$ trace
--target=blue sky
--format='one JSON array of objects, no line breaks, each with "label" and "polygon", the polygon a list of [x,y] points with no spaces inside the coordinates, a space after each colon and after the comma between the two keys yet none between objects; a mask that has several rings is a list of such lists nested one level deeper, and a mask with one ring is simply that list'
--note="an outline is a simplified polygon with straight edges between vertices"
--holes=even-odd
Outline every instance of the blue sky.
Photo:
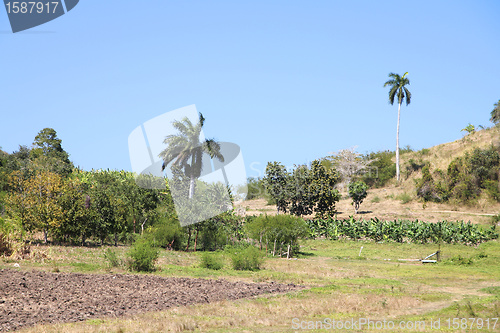
[{"label": "blue sky", "polygon": [[389,72],[409,73],[412,104],[402,108],[400,143],[418,149],[455,140],[462,136],[460,130],[468,124],[490,126],[489,119],[493,106],[500,98],[500,19],[500,1],[291,1],[120,1],[82,0],[73,10],[60,18],[24,32],[12,34],[5,9],[0,9],[1,88],[0,147],[9,153],[24,145],[30,145],[38,132],[45,127],[54,127],[74,163],[87,170],[101,168],[131,170],[127,139],[132,130],[149,119],[175,109],[194,104],[205,117],[204,136],[240,144],[249,176],[259,176],[268,161],[279,161],[288,166],[310,162],[333,151],[356,146],[361,153],[395,148],[397,107],[388,104],[388,88],[382,88]]}]

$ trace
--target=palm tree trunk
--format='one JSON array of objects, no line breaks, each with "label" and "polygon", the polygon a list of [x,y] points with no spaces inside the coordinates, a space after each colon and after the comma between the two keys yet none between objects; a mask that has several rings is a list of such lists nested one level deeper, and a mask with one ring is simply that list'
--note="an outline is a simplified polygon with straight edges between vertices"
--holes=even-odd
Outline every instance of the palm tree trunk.
[{"label": "palm tree trunk", "polygon": [[194,194],[194,190],[195,180],[194,176],[191,175],[190,180],[189,195],[189,199],[193,198]]},{"label": "palm tree trunk", "polygon": [[401,103],[402,102],[398,103],[398,112],[397,127],[396,154],[396,171],[397,181],[399,184],[400,178],[400,168],[399,149],[399,140],[400,120],[400,113]]}]

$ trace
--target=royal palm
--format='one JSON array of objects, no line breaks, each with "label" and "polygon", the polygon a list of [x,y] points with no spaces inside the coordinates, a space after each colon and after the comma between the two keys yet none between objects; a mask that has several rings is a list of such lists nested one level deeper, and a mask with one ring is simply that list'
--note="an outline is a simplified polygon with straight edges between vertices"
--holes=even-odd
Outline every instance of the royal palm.
[{"label": "royal palm", "polygon": [[173,165],[177,166],[184,170],[184,174],[190,179],[189,198],[193,198],[195,181],[201,174],[202,166],[202,159],[203,153],[209,154],[211,158],[215,158],[224,163],[224,159],[220,151],[220,145],[212,139],[207,139],[203,142],[200,142],[200,135],[205,119],[201,113],[199,115],[199,122],[195,125],[186,117],[179,121],[173,121],[172,126],[180,132],[176,135],[168,135],[163,142],[168,146],[158,156],[163,159],[162,172],[173,160]]},{"label": "royal palm", "polygon": [[406,77],[408,73],[407,71],[403,76],[393,73],[389,74],[390,79],[384,83],[384,87],[390,86],[389,95],[389,101],[391,105],[393,105],[396,95],[398,100],[398,110],[397,129],[396,152],[396,170],[397,180],[399,183],[400,177],[399,147],[399,139],[400,117],[400,113],[401,105],[404,99],[406,101],[406,105],[409,105],[411,100],[411,95],[410,91],[405,87],[410,84],[410,80]]}]

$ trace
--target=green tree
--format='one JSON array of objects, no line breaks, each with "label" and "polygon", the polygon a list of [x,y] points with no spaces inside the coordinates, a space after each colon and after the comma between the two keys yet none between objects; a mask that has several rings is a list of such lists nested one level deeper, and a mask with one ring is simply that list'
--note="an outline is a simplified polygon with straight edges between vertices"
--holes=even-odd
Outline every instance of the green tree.
[{"label": "green tree", "polygon": [[384,87],[390,86],[389,95],[389,101],[391,105],[393,105],[396,95],[398,100],[398,112],[397,129],[396,152],[396,175],[398,183],[400,179],[400,171],[399,148],[399,139],[400,117],[400,113],[401,105],[404,99],[406,101],[406,105],[409,105],[411,101],[411,95],[410,91],[406,87],[406,85],[410,85],[410,80],[405,76],[409,73],[407,71],[403,76],[393,73],[389,74],[390,79],[384,83]]},{"label": "green tree", "polygon": [[352,204],[354,206],[355,210],[355,214],[357,214],[360,205],[366,197],[367,195],[368,186],[363,182],[362,181],[358,181],[356,182],[350,183],[348,187],[349,197],[351,197],[353,201]]},{"label": "green tree", "polygon": [[32,177],[24,179],[18,170],[12,173],[9,180],[9,186],[11,190],[7,198],[8,213],[13,218],[20,219],[23,226],[27,231],[43,231],[45,244],[48,240],[48,233],[57,231],[63,220],[63,211],[59,201],[63,188],[63,181],[60,175],[47,171],[42,171],[35,173]]},{"label": "green tree", "polygon": [[334,169],[327,169],[320,161],[316,160],[311,163],[311,189],[313,206],[315,206],[314,211],[317,218],[325,218],[332,217],[336,211],[335,205],[340,199],[340,193],[334,188],[340,178]]},{"label": "green tree", "polygon": [[70,162],[68,153],[62,148],[62,140],[58,138],[55,130],[51,128],[45,128],[37,134],[33,143],[33,148],[30,152],[31,158],[33,160],[38,160],[38,164],[41,168],[66,176],[70,174],[73,168],[73,164]]},{"label": "green tree", "polygon": [[475,126],[469,123],[468,126],[467,126],[460,131],[468,132],[467,133],[467,135],[474,133],[476,130]]},{"label": "green tree", "polygon": [[494,124],[498,126],[500,123],[500,99],[498,102],[494,104],[494,108],[491,112],[491,116],[490,121],[494,123]]},{"label": "green tree", "polygon": [[265,172],[265,176],[263,180],[267,191],[271,197],[275,202],[277,206],[278,215],[280,211],[286,213],[289,202],[289,197],[287,191],[288,184],[290,177],[285,167],[278,162],[268,162]]},{"label": "green tree", "polygon": [[305,165],[300,165],[295,167],[295,168],[290,176],[290,180],[288,184],[288,189],[290,204],[290,213],[297,216],[308,215],[312,213],[315,204],[314,200],[314,196],[311,192],[312,174],[310,169]]},{"label": "green tree", "polygon": [[173,165],[180,167],[184,170],[185,175],[190,178],[189,198],[192,198],[194,194],[195,180],[200,176],[202,169],[202,161],[203,153],[207,153],[211,158],[215,158],[224,163],[224,158],[221,153],[219,143],[212,139],[207,139],[203,142],[200,142],[200,135],[205,119],[201,113],[199,115],[199,122],[195,125],[186,117],[180,121],[173,121],[172,126],[180,132],[176,135],[168,135],[163,142],[168,146],[158,156],[163,159],[162,172],[167,165],[173,161]]}]

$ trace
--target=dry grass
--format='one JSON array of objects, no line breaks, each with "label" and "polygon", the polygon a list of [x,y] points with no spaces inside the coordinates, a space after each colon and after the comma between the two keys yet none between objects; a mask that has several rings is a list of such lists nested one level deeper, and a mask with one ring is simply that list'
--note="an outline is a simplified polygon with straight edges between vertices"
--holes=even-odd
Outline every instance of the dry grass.
[{"label": "dry grass", "polygon": [[[370,190],[368,196],[362,204],[360,210],[359,218],[368,218],[377,217],[381,219],[416,219],[433,222],[441,220],[463,220],[483,224],[488,224],[492,215],[496,215],[500,210],[500,203],[493,201],[485,196],[481,197],[473,206],[459,206],[449,203],[444,204],[428,203],[424,210],[422,202],[417,200],[414,179],[421,177],[421,172],[413,172],[406,180],[403,174],[401,184],[396,186],[395,181],[390,181],[385,188]],[[401,165],[403,170],[405,164],[412,159],[431,163],[431,170],[441,169],[446,170],[448,165],[453,159],[477,148],[485,148],[493,144],[500,146],[500,126],[476,132],[461,139],[429,148],[426,154],[419,152],[412,152],[401,155]],[[276,206],[268,205],[266,199],[255,199],[240,203],[240,207],[246,208],[246,215],[258,215],[264,213],[270,215],[276,214]],[[346,218],[354,214],[354,209],[346,193],[342,193],[343,197],[337,205],[338,218]],[[410,195],[412,201],[405,203],[397,198],[404,194]],[[371,202],[374,197],[379,197],[380,202]]]},{"label": "dry grass", "polygon": [[[445,260],[452,255],[473,256],[483,252],[487,257],[471,266],[439,265],[426,266],[418,263],[387,261],[383,258],[421,257],[435,251],[435,245],[405,244],[316,240],[303,241],[303,254],[301,258],[293,260],[275,258],[266,260],[263,271],[242,273],[227,268],[217,272],[219,278],[244,281],[298,283],[306,285],[309,289],[285,295],[270,295],[249,299],[179,307],[160,312],[148,313],[123,318],[100,318],[78,323],[43,325],[26,329],[21,332],[177,332],[188,331],[211,332],[291,332],[292,319],[319,320],[326,318],[344,319],[365,317],[385,319],[399,319],[417,316],[428,318],[435,312],[456,304],[465,309],[467,300],[475,297],[478,303],[494,310],[498,301],[488,301],[488,294],[480,289],[499,285],[498,276],[498,241],[490,242],[474,248],[461,245],[442,245]],[[159,275],[176,276],[189,276],[208,271],[197,267],[200,254],[169,251],[162,251]],[[103,248],[44,247],[43,249],[59,262],[62,272],[72,268],[71,262],[93,262],[104,268]],[[20,262],[22,269],[50,269],[51,263],[38,263],[25,260]],[[362,261],[358,256],[360,245],[364,247]],[[119,257],[126,248],[119,248],[116,251]]]},{"label": "dry grass", "polygon": [[167,311],[139,315],[123,319],[110,319],[92,320],[82,323],[39,326],[24,330],[22,332],[122,332],[178,332],[195,330],[204,332],[211,331],[243,331],[247,328],[249,332],[258,329],[276,329],[280,331],[290,328],[293,318],[316,317],[326,317],[341,318],[352,315],[360,316],[367,315],[373,317],[388,318],[396,313],[411,312],[407,310],[420,306],[423,302],[414,297],[404,296],[391,296],[368,294],[344,294],[339,291],[327,294],[316,294],[312,297],[270,296],[256,299],[242,300],[232,302],[224,301],[211,304],[174,308]]},{"label": "dry grass", "polygon": [[[419,220],[433,222],[444,220],[454,221],[459,220],[469,221],[480,224],[489,224],[492,216],[497,214],[500,210],[500,204],[492,201],[484,197],[480,198],[477,205],[468,207],[466,206],[458,206],[448,203],[441,204],[429,202],[424,209],[422,202],[416,199],[415,189],[410,187],[410,184],[407,182],[398,187],[392,186],[380,189],[372,189],[368,191],[368,196],[361,205],[357,217],[367,219],[376,217],[383,220],[406,219]],[[257,215],[265,213],[269,215],[276,214],[275,206],[267,205],[265,199],[256,199],[243,202],[242,206],[247,207],[246,215]],[[351,203],[352,201],[344,196],[336,205],[338,213],[336,218],[347,218],[354,215],[354,209]],[[403,194],[407,194],[413,199],[407,203],[397,198]],[[381,200],[377,202],[371,202],[373,197],[377,197]],[[263,213],[263,208],[272,209]]]}]

